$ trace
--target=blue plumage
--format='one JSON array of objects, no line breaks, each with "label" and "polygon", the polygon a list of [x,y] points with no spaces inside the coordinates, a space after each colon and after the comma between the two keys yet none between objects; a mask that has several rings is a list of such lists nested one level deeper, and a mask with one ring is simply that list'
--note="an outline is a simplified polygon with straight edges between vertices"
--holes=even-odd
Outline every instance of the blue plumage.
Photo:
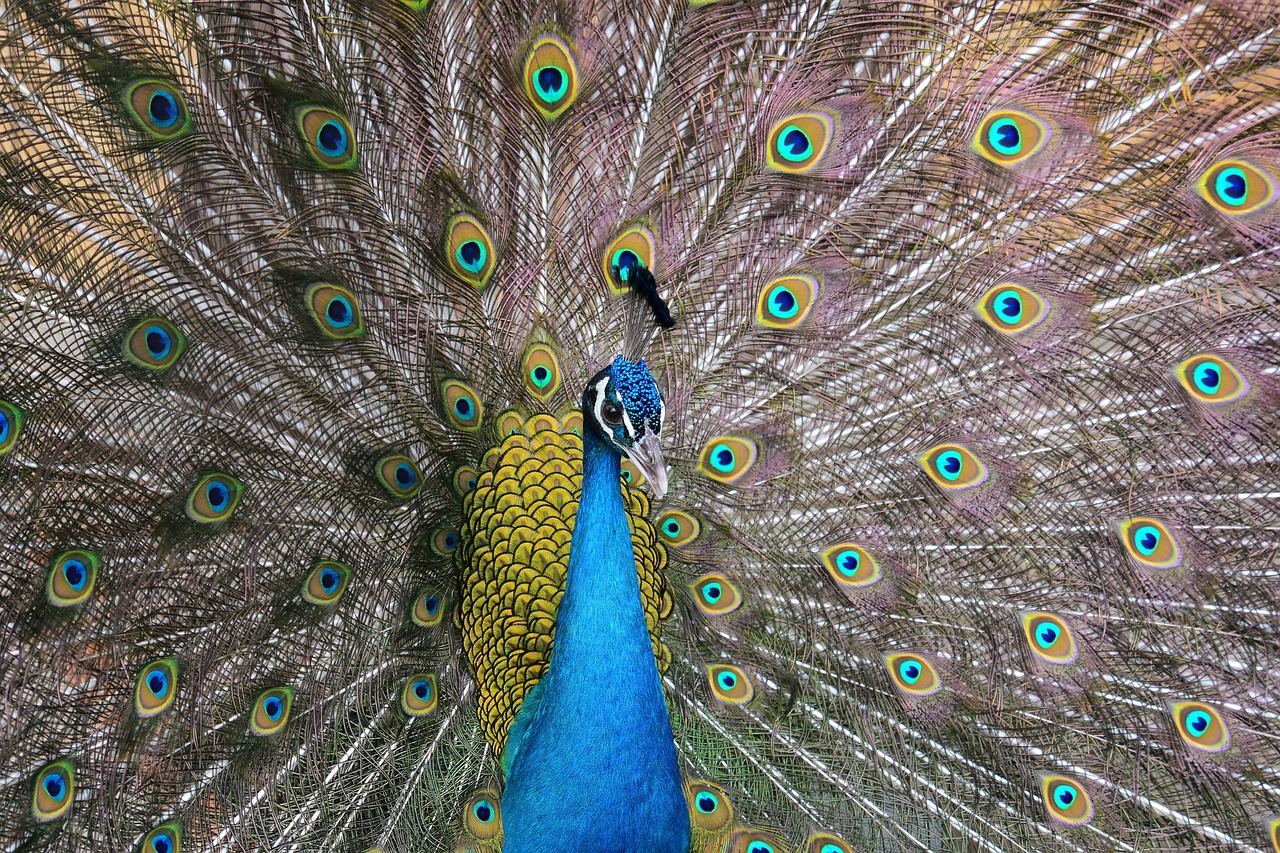
[{"label": "blue plumage", "polygon": [[[633,548],[619,485],[621,455],[593,414],[591,386],[584,402],[583,486],[572,543],[565,592],[557,615],[556,640],[549,670],[523,704],[513,726],[502,761],[508,773],[502,802],[506,835],[505,853],[544,853],[555,850],[597,850],[672,853],[688,849],[689,821],[666,703],[641,605]],[[633,365],[620,358],[598,378],[608,375],[627,413],[660,429],[660,396],[643,362]]]}]

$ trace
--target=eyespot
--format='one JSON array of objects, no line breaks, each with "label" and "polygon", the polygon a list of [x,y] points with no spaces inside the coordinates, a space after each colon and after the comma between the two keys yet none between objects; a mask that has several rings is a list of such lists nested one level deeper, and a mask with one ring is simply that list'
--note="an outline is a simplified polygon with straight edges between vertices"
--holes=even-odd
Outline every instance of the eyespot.
[{"label": "eyespot", "polygon": [[761,290],[756,312],[756,324],[767,328],[784,329],[797,326],[806,318],[819,293],[819,283],[816,277],[805,274],[794,274],[772,280]]},{"label": "eyespot", "polygon": [[1013,335],[1034,327],[1045,319],[1049,312],[1048,304],[1037,294],[1018,285],[1005,284],[989,289],[978,304],[978,314],[986,323],[998,332]]},{"label": "eyespot", "polygon": [[313,106],[300,109],[297,114],[298,130],[311,156],[319,166],[332,170],[353,170],[358,162],[354,135],[346,118],[334,111],[323,107]]},{"label": "eyespot", "polygon": [[422,627],[431,627],[440,623],[444,613],[443,601],[440,595],[430,590],[423,590],[415,599],[411,617],[414,623]]},{"label": "eyespot", "polygon": [[535,344],[526,351],[524,359],[524,384],[529,393],[540,399],[548,399],[560,386],[560,370],[557,357],[549,346],[542,344]]},{"label": "eyespot", "polygon": [[767,167],[774,171],[796,174],[808,172],[817,164],[826,150],[834,130],[834,120],[831,115],[817,111],[798,113],[787,117],[775,124],[769,133],[766,152]]},{"label": "eyespot", "polygon": [[991,114],[982,122],[972,144],[973,149],[990,161],[1006,167],[1024,162],[1043,148],[1050,136],[1049,128],[1039,119],[1027,113],[1010,110],[1002,110]]},{"label": "eyespot", "polygon": [[337,603],[343,594],[350,578],[351,570],[343,564],[328,560],[321,560],[313,566],[302,588],[302,596],[309,603],[322,606],[329,606]]},{"label": "eyespot", "polygon": [[1239,399],[1249,392],[1248,380],[1232,365],[1221,356],[1201,354],[1182,362],[1176,370],[1177,379],[1195,400],[1205,403],[1224,403]]},{"label": "eyespot", "polygon": [[12,404],[5,401],[0,401],[0,456],[7,454],[12,450],[16,443],[23,426],[24,416],[22,412]]},{"label": "eyespot", "polygon": [[664,513],[657,519],[657,528],[661,537],[661,541],[668,546],[679,548],[696,540],[700,532],[700,523],[695,517],[680,511],[673,510]]},{"label": "eyespot", "polygon": [[447,260],[453,272],[464,281],[479,289],[484,288],[494,268],[495,262],[493,243],[483,225],[473,216],[466,214],[456,214],[450,219],[446,229]]},{"label": "eyespot", "polygon": [[220,473],[211,473],[203,476],[197,481],[187,499],[185,507],[186,515],[193,521],[204,524],[212,524],[224,521],[231,516],[241,498],[245,485],[233,477]]},{"label": "eyespot", "polygon": [[705,613],[713,616],[726,614],[737,609],[742,603],[741,595],[735,585],[721,574],[709,574],[701,577],[691,585],[696,605]]},{"label": "eyespot", "polygon": [[350,290],[336,285],[320,283],[307,288],[305,298],[308,311],[318,330],[327,337],[334,339],[351,339],[361,337],[364,333],[362,317],[357,300]]},{"label": "eyespot", "polygon": [[687,798],[690,805],[690,817],[698,828],[709,831],[718,830],[728,825],[733,816],[732,806],[726,793],[720,786],[706,780],[696,780],[688,784]]},{"label": "eyespot", "polygon": [[825,833],[812,833],[809,838],[806,847],[806,853],[853,853],[853,849],[841,838]]},{"label": "eyespot", "polygon": [[1224,213],[1236,215],[1252,212],[1271,202],[1275,195],[1275,184],[1269,175],[1248,163],[1234,160],[1227,160],[1215,164],[1202,176],[1197,185],[1200,194],[1215,208]]},{"label": "eyespot", "polygon": [[125,339],[124,355],[132,363],[138,366],[154,370],[164,370],[176,363],[185,350],[187,343],[186,339],[171,323],[159,318],[150,318],[134,326]]},{"label": "eyespot", "polygon": [[629,288],[627,284],[630,269],[638,265],[654,271],[656,260],[656,241],[652,232],[644,226],[636,225],[626,229],[614,239],[602,257],[602,267],[605,280],[615,294],[626,293]]},{"label": "eyespot", "polygon": [[502,832],[500,801],[492,791],[487,790],[476,793],[468,800],[464,811],[467,831],[481,840],[489,840],[497,837]]},{"label": "eyespot", "polygon": [[969,488],[980,484],[988,478],[988,472],[984,464],[966,448],[953,444],[944,444],[933,447],[920,460],[926,472],[937,485],[948,490]]},{"label": "eyespot", "polygon": [[787,849],[784,841],[776,834],[766,830],[754,829],[743,829],[735,832],[724,849],[726,853],[784,853]]},{"label": "eyespot", "polygon": [[177,665],[175,660],[170,657],[149,663],[139,674],[135,688],[135,711],[140,718],[150,718],[167,710],[171,707],[176,696],[177,680]]},{"label": "eyespot", "polygon": [[478,484],[479,473],[475,468],[468,466],[462,466],[455,471],[453,478],[453,484],[457,493],[461,496],[475,490]]},{"label": "eyespot", "polygon": [[422,475],[414,461],[406,454],[390,454],[380,459],[375,468],[380,484],[395,498],[406,499],[416,494],[422,486]]},{"label": "eyespot", "polygon": [[431,541],[431,550],[440,556],[448,556],[458,549],[460,542],[460,537],[457,531],[450,529],[439,529],[433,535]]},{"label": "eyespot", "polygon": [[406,681],[401,695],[401,708],[408,716],[424,716],[436,708],[437,700],[436,677],[431,674],[420,673],[409,677]]},{"label": "eyespot", "polygon": [[713,693],[719,700],[732,704],[744,704],[750,702],[753,697],[753,688],[749,679],[743,669],[727,664],[717,664],[706,667]]},{"label": "eyespot", "polygon": [[176,87],[168,83],[154,79],[135,81],[124,90],[124,104],[129,115],[140,128],[156,139],[165,140],[179,137],[191,129],[191,121],[184,99]]},{"label": "eyespot", "polygon": [[1075,662],[1079,655],[1072,632],[1061,618],[1052,614],[1041,612],[1023,614],[1022,621],[1025,636],[1033,653],[1039,658],[1049,663],[1057,665],[1067,665]]},{"label": "eyespot", "polygon": [[524,429],[526,421],[520,412],[513,410],[508,410],[498,415],[496,422],[496,428],[500,436],[511,436],[521,433]]},{"label": "eyespot", "polygon": [[173,821],[153,828],[144,838],[139,848],[139,853],[181,853],[181,827],[178,822]]},{"label": "eyespot", "polygon": [[711,439],[703,446],[697,468],[699,472],[719,482],[732,483],[742,477],[753,466],[757,453],[757,447],[754,441],[746,438],[731,436],[719,436]]},{"label": "eyespot", "polygon": [[1090,798],[1082,786],[1073,780],[1062,776],[1048,775],[1041,778],[1041,795],[1051,817],[1061,822],[1074,825],[1086,824],[1092,819],[1093,809]]},{"label": "eyespot", "polygon": [[59,607],[71,607],[82,603],[92,594],[99,567],[99,555],[90,551],[77,549],[65,551],[57,555],[51,560],[46,588],[47,598],[52,605]]},{"label": "eyespot", "polygon": [[288,723],[294,691],[286,687],[276,687],[262,692],[255,701],[250,722],[251,729],[256,735],[267,736],[278,732]]},{"label": "eyespot", "polygon": [[1196,750],[1213,753],[1224,751],[1230,744],[1230,733],[1225,721],[1219,712],[1206,703],[1190,702],[1172,702],[1171,708],[1178,733],[1186,744]]},{"label": "eyespot", "polygon": [[40,770],[35,778],[32,806],[33,817],[39,822],[52,821],[65,815],[72,803],[74,796],[74,771],[71,762],[67,760],[61,760],[47,765]]},{"label": "eyespot", "polygon": [[565,41],[554,35],[544,35],[535,41],[527,56],[524,69],[524,85],[529,99],[542,116],[549,120],[556,118],[570,106],[577,96],[578,80],[570,46]]},{"label": "eyespot", "polygon": [[638,488],[644,485],[646,481],[645,477],[638,467],[629,459],[623,458],[621,461],[620,472],[622,481],[631,487]]},{"label": "eyespot", "polygon": [[863,587],[872,585],[878,582],[882,576],[880,568],[874,557],[862,547],[851,543],[842,543],[825,549],[822,553],[823,561],[829,573],[838,584],[847,587]]},{"label": "eyespot", "polygon": [[483,415],[483,408],[475,392],[462,382],[448,381],[442,387],[442,394],[446,413],[455,426],[468,431],[479,429]]},{"label": "eyespot", "polygon": [[904,693],[914,697],[928,696],[941,689],[942,683],[933,665],[922,657],[911,653],[892,653],[884,656],[884,660],[896,687]]},{"label": "eyespot", "polygon": [[1177,542],[1164,524],[1153,519],[1145,518],[1138,518],[1125,521],[1120,524],[1122,540],[1127,551],[1132,558],[1144,565],[1155,568],[1168,569],[1178,566],[1181,562],[1181,554]]}]

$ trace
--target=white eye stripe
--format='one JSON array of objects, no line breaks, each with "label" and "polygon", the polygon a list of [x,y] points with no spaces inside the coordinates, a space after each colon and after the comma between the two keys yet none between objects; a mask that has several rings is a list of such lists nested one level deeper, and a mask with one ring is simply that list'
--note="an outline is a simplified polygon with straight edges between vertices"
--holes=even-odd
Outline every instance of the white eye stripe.
[{"label": "white eye stripe", "polygon": [[627,434],[630,439],[635,440],[637,436],[634,427],[627,411],[625,408],[622,408],[623,424]]},{"label": "white eye stripe", "polygon": [[607,376],[596,384],[595,393],[594,412],[596,420],[598,424],[604,425],[603,412],[603,406],[606,399],[606,391],[609,380]]}]

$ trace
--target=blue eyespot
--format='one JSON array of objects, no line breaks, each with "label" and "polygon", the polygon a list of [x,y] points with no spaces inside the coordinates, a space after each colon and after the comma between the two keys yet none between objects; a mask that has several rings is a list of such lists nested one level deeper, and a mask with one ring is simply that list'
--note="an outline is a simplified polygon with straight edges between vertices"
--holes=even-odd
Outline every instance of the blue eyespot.
[{"label": "blue eyespot", "polygon": [[702,589],[703,595],[709,603],[714,603],[718,601],[723,594],[723,587],[717,582],[711,582],[703,585]]},{"label": "blue eyespot", "polygon": [[708,793],[702,793],[696,799],[696,805],[699,811],[705,814],[711,814],[715,812],[718,807],[718,803],[717,799]]},{"label": "blue eyespot", "polygon": [[1015,290],[1006,290],[997,295],[994,302],[1000,320],[1011,325],[1017,324],[1023,318],[1023,304],[1021,296]]},{"label": "blue eyespot", "polygon": [[430,684],[425,680],[421,679],[414,682],[411,688],[414,695],[421,701],[425,701],[431,696],[431,689]]},{"label": "blue eyespot", "polygon": [[537,93],[545,102],[552,103],[559,100],[565,95],[567,87],[567,78],[562,69],[555,66],[544,66],[537,69],[534,76]]},{"label": "blue eyespot", "polygon": [[637,254],[629,249],[619,249],[613,253],[612,261],[612,265],[617,271],[617,275],[620,281],[626,282],[632,269],[643,264]]},{"label": "blue eyespot", "polygon": [[788,288],[784,286],[777,286],[771,292],[768,299],[768,309],[773,316],[782,320],[790,319],[799,312],[801,304],[794,293]]},{"label": "blue eyespot", "polygon": [[1196,737],[1202,736],[1209,728],[1212,721],[1208,714],[1199,710],[1190,712],[1186,717],[1186,726],[1190,734]]},{"label": "blue eyespot", "polygon": [[157,360],[162,360],[168,355],[172,347],[172,340],[169,334],[163,329],[155,325],[150,325],[145,332],[145,341],[148,352]]},{"label": "blue eyespot", "polygon": [[335,327],[340,329],[350,326],[355,318],[355,313],[349,300],[341,296],[334,296],[328,303],[326,310],[326,315],[330,323]]},{"label": "blue eyespot", "polygon": [[400,463],[395,468],[394,475],[396,483],[401,489],[408,489],[412,487],[416,481],[416,474],[412,468],[406,463]]},{"label": "blue eyespot", "polygon": [[919,664],[914,661],[906,660],[899,665],[899,674],[903,681],[909,684],[915,684],[920,678],[922,674],[922,670]]},{"label": "blue eyespot", "polygon": [[722,671],[717,676],[717,683],[724,691],[733,691],[737,684],[737,678],[732,672],[726,671]]},{"label": "blue eyespot", "polygon": [[993,122],[988,131],[988,144],[1002,155],[1011,156],[1018,154],[1022,149],[1022,143],[1021,134],[1016,123],[1010,119],[1006,118]]},{"label": "blue eyespot", "polygon": [[273,696],[267,698],[263,704],[263,709],[267,716],[273,721],[279,720],[283,712],[284,707],[283,702],[278,698]]},{"label": "blue eyespot", "polygon": [[757,840],[752,842],[747,849],[747,853],[775,853],[774,847],[766,842]]},{"label": "blue eyespot", "polygon": [[959,478],[962,468],[962,457],[958,452],[949,450],[938,455],[936,462],[936,468],[940,476],[949,481],[954,481]]},{"label": "blue eyespot", "polygon": [[1160,531],[1153,526],[1149,525],[1144,525],[1136,531],[1133,538],[1134,544],[1138,551],[1145,556],[1149,556],[1155,551],[1160,540]]},{"label": "blue eyespot", "polygon": [[169,687],[169,678],[161,669],[154,669],[148,676],[146,682],[148,688],[153,695],[158,698],[163,698],[168,693]]},{"label": "blue eyespot", "polygon": [[807,159],[813,154],[813,147],[808,135],[799,127],[795,125],[789,125],[778,135],[777,152],[783,159],[792,162],[799,162]]},{"label": "blue eyespot", "polygon": [[162,833],[155,836],[151,839],[150,844],[153,853],[172,853],[173,849],[173,842],[170,836],[166,833]]},{"label": "blue eyespot", "polygon": [[1054,800],[1063,808],[1068,808],[1075,800],[1077,796],[1076,791],[1070,785],[1061,784],[1054,787],[1053,794]]},{"label": "blue eyespot", "polygon": [[1037,643],[1042,649],[1050,649],[1059,637],[1059,632],[1057,628],[1048,622],[1042,624],[1036,634]]},{"label": "blue eyespot", "polygon": [[330,120],[323,123],[316,134],[315,141],[317,146],[324,156],[334,158],[345,156],[348,152],[349,140],[345,128],[338,122]]},{"label": "blue eyespot", "polygon": [[470,420],[474,414],[474,408],[469,400],[464,397],[459,397],[454,404],[454,412],[461,420]]},{"label": "blue eyespot", "polygon": [[152,120],[159,129],[166,129],[172,127],[182,115],[177,102],[171,93],[163,89],[157,89],[152,94],[148,109]]},{"label": "blue eyespot", "polygon": [[493,805],[487,800],[482,799],[475,803],[472,809],[473,816],[482,823],[489,823],[494,819],[495,813]]},{"label": "blue eyespot", "polygon": [[725,445],[721,445],[713,450],[711,454],[711,464],[718,470],[724,472],[732,471],[734,467],[735,456],[732,449]]},{"label": "blue eyespot", "polygon": [[857,551],[848,550],[840,553],[836,559],[836,563],[841,574],[851,577],[856,576],[860,567],[861,559]]},{"label": "blue eyespot", "polygon": [[60,773],[52,773],[45,777],[43,784],[45,792],[52,798],[56,800],[61,799],[65,791],[65,781]]},{"label": "blue eyespot", "polygon": [[434,595],[430,595],[425,600],[424,607],[428,615],[433,615],[438,611],[440,604],[440,600],[438,596]]},{"label": "blue eyespot", "polygon": [[320,581],[323,588],[328,592],[332,592],[338,585],[341,579],[339,573],[335,570],[331,568],[327,568],[321,571]]},{"label": "blue eyespot", "polygon": [[76,558],[66,559],[62,566],[62,570],[63,576],[68,584],[74,591],[78,592],[82,590],[88,577],[88,572],[84,563]]},{"label": "blue eyespot", "polygon": [[484,268],[487,258],[487,253],[484,245],[479,240],[466,240],[458,245],[456,252],[456,259],[463,268],[473,273],[480,273]]},{"label": "blue eyespot", "polygon": [[1225,203],[1232,206],[1242,206],[1247,199],[1248,181],[1244,171],[1239,168],[1233,167],[1220,171],[1215,179],[1215,190],[1219,198]]},{"label": "blue eyespot", "polygon": [[1193,371],[1193,380],[1197,388],[1207,395],[1213,395],[1217,393],[1222,381],[1221,370],[1220,366],[1211,361],[1206,360],[1197,365]]},{"label": "blue eyespot", "polygon": [[218,480],[214,480],[207,484],[205,494],[208,505],[215,512],[221,512],[226,509],[230,501],[230,490],[225,484]]}]

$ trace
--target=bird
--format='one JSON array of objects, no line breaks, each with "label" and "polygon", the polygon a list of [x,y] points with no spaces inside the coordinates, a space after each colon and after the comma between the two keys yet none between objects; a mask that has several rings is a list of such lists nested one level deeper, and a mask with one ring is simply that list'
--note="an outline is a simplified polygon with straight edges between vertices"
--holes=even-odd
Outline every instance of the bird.
[{"label": "bird", "polygon": [[1270,0],[645,0],[494,0],[3,0],[0,24],[0,849],[185,851],[861,853],[865,851],[1280,851],[1280,9]]}]

